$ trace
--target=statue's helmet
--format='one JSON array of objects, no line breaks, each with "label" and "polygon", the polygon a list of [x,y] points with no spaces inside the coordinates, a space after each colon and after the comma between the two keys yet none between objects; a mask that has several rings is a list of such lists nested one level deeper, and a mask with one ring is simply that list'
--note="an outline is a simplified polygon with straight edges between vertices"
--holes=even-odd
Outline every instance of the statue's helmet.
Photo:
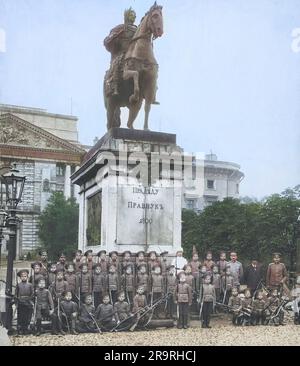
[{"label": "statue's helmet", "polygon": [[136,14],[134,10],[130,7],[130,8],[125,10],[124,13],[124,19],[125,23],[132,22],[133,24],[136,18]]}]

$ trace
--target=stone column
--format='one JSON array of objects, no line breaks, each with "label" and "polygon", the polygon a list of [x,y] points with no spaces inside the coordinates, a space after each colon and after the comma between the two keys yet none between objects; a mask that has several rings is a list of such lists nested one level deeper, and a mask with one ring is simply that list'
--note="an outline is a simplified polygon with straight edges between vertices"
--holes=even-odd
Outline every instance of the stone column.
[{"label": "stone column", "polygon": [[64,192],[64,195],[66,199],[67,199],[71,197],[71,182],[70,178],[71,174],[71,169],[70,165],[66,165],[65,172]]},{"label": "stone column", "polygon": [[[80,187],[78,185],[74,185],[74,198],[75,198],[78,203],[79,201],[79,195]],[[75,171],[78,171],[79,167],[80,166],[76,166]]]}]

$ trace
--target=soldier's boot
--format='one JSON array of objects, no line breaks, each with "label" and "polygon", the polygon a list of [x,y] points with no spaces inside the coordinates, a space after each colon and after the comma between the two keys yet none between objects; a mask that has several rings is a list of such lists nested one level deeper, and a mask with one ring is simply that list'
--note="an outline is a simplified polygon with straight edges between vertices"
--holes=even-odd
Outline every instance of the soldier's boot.
[{"label": "soldier's boot", "polygon": [[78,334],[76,331],[76,321],[74,318],[71,322],[71,334],[75,335],[79,335]]},{"label": "soldier's boot", "polygon": [[38,336],[42,335],[41,334],[41,319],[38,319],[36,322],[36,331],[35,335]]},{"label": "soldier's boot", "polygon": [[180,312],[179,317],[177,321],[177,327],[178,329],[182,329],[183,327],[183,316]]}]

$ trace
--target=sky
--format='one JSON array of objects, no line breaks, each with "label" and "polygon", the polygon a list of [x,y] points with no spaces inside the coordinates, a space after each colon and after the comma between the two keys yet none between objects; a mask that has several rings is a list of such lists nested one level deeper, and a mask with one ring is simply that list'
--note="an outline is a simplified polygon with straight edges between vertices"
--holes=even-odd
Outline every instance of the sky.
[{"label": "sky", "polygon": [[[189,153],[197,152],[216,153],[219,160],[239,163],[245,176],[240,188],[240,194],[261,198],[266,195],[277,193],[300,183],[300,0],[159,0],[158,4],[163,5],[164,36],[154,41],[154,53],[159,64],[158,93],[159,106],[153,106],[150,115],[150,130],[177,134],[177,143]],[[72,114],[79,117],[79,138],[82,143],[91,145],[95,136],[100,137],[106,132],[106,117],[102,94],[103,76],[109,65],[110,55],[103,46],[103,40],[113,27],[123,22],[123,10],[131,6],[137,11],[137,24],[154,1],[147,0],[0,0],[0,103],[44,108],[53,113]],[[142,109],[134,127],[142,129],[144,113]],[[126,112],[122,112],[124,119],[121,125],[126,126]]]}]

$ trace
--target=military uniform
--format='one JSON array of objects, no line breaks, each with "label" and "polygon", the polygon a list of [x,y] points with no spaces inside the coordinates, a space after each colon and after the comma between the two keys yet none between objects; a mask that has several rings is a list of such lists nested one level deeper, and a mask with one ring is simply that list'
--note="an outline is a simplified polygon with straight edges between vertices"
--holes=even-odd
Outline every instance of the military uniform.
[{"label": "military uniform", "polygon": [[219,272],[221,276],[225,275],[226,269],[228,265],[228,262],[225,260],[218,260],[220,261],[216,261],[218,262],[216,263],[219,269]]},{"label": "military uniform", "polygon": [[234,286],[234,280],[232,276],[230,275],[225,274],[221,279],[222,301],[223,299],[224,301],[224,303],[227,304],[231,293],[231,291]]},{"label": "military uniform", "polygon": [[[160,274],[153,273],[151,277],[151,304],[160,299],[163,295],[165,289],[164,288],[164,280],[162,275]],[[155,317],[161,317],[162,315],[162,304],[161,304],[156,307],[155,308],[154,313]]]},{"label": "military uniform", "polygon": [[91,295],[92,293],[92,277],[90,272],[89,271],[86,273],[81,272],[77,275],[78,277],[77,281],[80,291],[80,297],[82,298],[86,296],[87,295]]},{"label": "military uniform", "polygon": [[61,312],[63,316],[61,317],[62,323],[67,323],[67,328],[70,328],[71,332],[71,334],[76,334],[76,322],[78,310],[78,306],[75,302],[71,300],[69,301],[64,299],[60,302]]},{"label": "military uniform", "polygon": [[[52,332],[56,334],[57,328],[57,319],[54,313],[54,308],[54,304],[52,296],[49,290],[45,288],[38,288],[36,292],[36,325],[37,335],[41,335],[42,319],[46,317],[51,319],[52,327]],[[53,312],[51,315],[50,312],[51,311]]]},{"label": "military uniform", "polygon": [[243,316],[242,319],[246,325],[250,325],[252,318],[252,301],[253,303],[251,296],[250,298],[244,297],[246,298],[243,298],[241,303],[242,305]]},{"label": "military uniform", "polygon": [[100,326],[104,330],[110,330],[114,327],[116,326],[116,322],[114,320],[114,310],[113,305],[109,303],[107,304],[101,303],[98,307],[95,315],[98,322]]},{"label": "military uniform", "polygon": [[101,258],[101,254],[105,254],[106,256],[106,251],[104,250],[100,250],[102,251],[99,251],[97,255],[99,258],[98,264],[99,264],[101,268],[101,272],[106,274],[108,271],[108,262],[105,256],[105,258],[102,256]]},{"label": "military uniform", "polygon": [[172,295],[168,297],[167,304],[167,316],[171,318],[172,320],[175,316],[176,308],[176,303],[175,305],[176,299],[176,294],[177,280],[175,276],[175,275],[168,273],[166,277],[166,291],[169,295],[170,293]]},{"label": "military uniform", "polygon": [[286,281],[287,277],[287,271],[285,265],[282,263],[270,263],[267,270],[266,281],[267,288],[268,287],[272,288],[276,288],[278,289],[282,284],[282,283]]},{"label": "military uniform", "polygon": [[121,278],[121,287],[125,294],[125,296],[131,307],[133,304],[133,299],[135,292],[135,278],[133,274],[130,274],[124,273]]},{"label": "military uniform", "polygon": [[210,328],[210,318],[211,314],[213,311],[213,304],[215,303],[216,299],[216,295],[214,285],[204,283],[203,286],[203,300],[202,317],[202,327],[205,328]]},{"label": "military uniform", "polygon": [[99,332],[98,331],[97,327],[92,317],[95,317],[95,308],[96,307],[91,304],[84,304],[86,303],[82,304],[80,310],[80,314],[78,318],[78,330],[81,334],[86,332],[91,333]]},{"label": "military uniform", "polygon": [[136,318],[137,316],[139,326],[142,326],[147,320],[147,316],[145,316],[140,320],[139,320],[143,313],[146,309],[145,309],[147,305],[147,299],[145,295],[143,294],[136,294],[133,301],[134,304],[133,309],[133,313],[136,314]]},{"label": "military uniform", "polygon": [[140,271],[137,275],[137,286],[143,286],[144,288],[144,293],[147,298],[150,292],[150,282],[149,277],[147,273],[140,273]]},{"label": "military uniform", "polygon": [[117,301],[114,306],[115,316],[117,323],[122,322],[122,326],[120,326],[120,330],[121,329],[127,330],[133,323],[134,319],[131,317],[129,316],[131,315],[130,310],[130,306],[127,302],[123,301]]},{"label": "military uniform", "polygon": [[232,313],[233,313],[232,322],[234,325],[238,325],[240,324],[239,319],[240,314],[239,311],[242,305],[242,301],[240,297],[238,296],[232,296],[229,298],[228,305],[231,309]]},{"label": "military uniform", "polygon": [[55,269],[55,272],[53,272],[50,270],[49,269],[48,276],[48,281],[47,285],[49,288],[52,284],[53,283],[54,283],[56,279],[56,275],[57,271]]},{"label": "military uniform", "polygon": [[52,284],[49,288],[53,297],[56,301],[62,297],[64,292],[67,291],[68,285],[68,284],[63,278],[62,280],[56,279],[56,281],[52,283]]},{"label": "military uniform", "polygon": [[231,261],[229,262],[228,263],[228,268],[230,268],[233,279],[233,286],[239,288],[241,280],[242,280],[243,276],[243,268],[242,264],[238,261]]},{"label": "military uniform", "polygon": [[[94,305],[96,309],[102,302],[103,298],[107,293],[107,276],[106,272],[104,272],[96,273],[95,271],[93,272],[92,283],[94,299]],[[101,267],[100,263],[98,263],[97,266]]]},{"label": "military uniform", "polygon": [[108,291],[112,304],[114,304],[117,300],[117,294],[120,289],[120,286],[119,277],[117,273],[109,273],[108,276],[107,284],[108,286]]},{"label": "military uniform", "polygon": [[262,299],[256,299],[254,300],[253,301],[252,322],[253,325],[257,325],[261,324],[264,325],[265,323],[265,315],[264,310],[266,306],[266,302]]},{"label": "military uniform", "polygon": [[[33,300],[34,290],[32,284],[27,282],[20,282],[17,284],[15,296],[17,300],[17,324],[19,333],[27,333],[30,322],[32,316],[33,304]],[[19,271],[18,274],[20,276],[22,271]],[[24,271],[27,273],[28,275],[28,271]]]},{"label": "military uniform", "polygon": [[74,297],[77,292],[78,288],[78,283],[77,285],[78,278],[75,272],[69,273],[71,272],[66,272],[64,276],[65,280],[67,283],[67,291],[70,291]]},{"label": "military uniform", "polygon": [[206,275],[212,276],[210,275],[212,275],[213,267],[215,266],[215,262],[213,260],[209,260],[205,259],[203,263],[203,266],[205,266],[207,271]]},{"label": "military uniform", "polygon": [[177,300],[179,313],[178,324],[177,323],[178,328],[187,328],[188,326],[188,315],[189,307],[192,303],[192,290],[190,286],[186,283],[181,283],[179,282],[176,288],[176,298]]},{"label": "military uniform", "polygon": [[220,301],[221,291],[221,277],[219,273],[213,273],[212,278],[212,284],[214,285],[216,296],[216,301],[218,302]]}]

